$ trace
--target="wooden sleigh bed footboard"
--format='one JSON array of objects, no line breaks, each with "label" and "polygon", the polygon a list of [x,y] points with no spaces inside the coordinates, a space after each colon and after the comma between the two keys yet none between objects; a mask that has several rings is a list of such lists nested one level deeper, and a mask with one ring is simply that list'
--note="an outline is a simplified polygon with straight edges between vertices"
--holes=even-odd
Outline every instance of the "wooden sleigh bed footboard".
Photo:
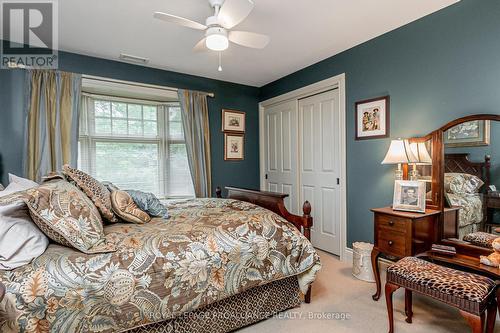
[{"label": "wooden sleigh bed footboard", "polygon": [[[270,210],[281,216],[296,226],[298,230],[302,232],[309,241],[311,240],[311,228],[313,225],[313,219],[310,214],[311,212],[311,204],[306,200],[303,205],[303,216],[296,215],[292,214],[286,209],[284,200],[289,194],[261,191],[241,188],[231,187],[224,187],[228,191],[227,198],[248,202]],[[311,288],[310,286],[305,296],[305,302],[310,304],[311,298]],[[216,194],[217,198],[222,198],[222,189],[218,186],[216,189]]]}]

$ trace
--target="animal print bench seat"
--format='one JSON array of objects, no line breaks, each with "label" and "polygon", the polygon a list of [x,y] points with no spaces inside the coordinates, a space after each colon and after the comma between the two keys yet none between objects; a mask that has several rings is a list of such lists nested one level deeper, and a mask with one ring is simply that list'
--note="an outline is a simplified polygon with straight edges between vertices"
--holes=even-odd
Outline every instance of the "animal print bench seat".
[{"label": "animal print bench seat", "polygon": [[491,300],[492,294],[496,292],[496,285],[494,281],[489,278],[441,266],[413,257],[406,257],[387,268],[387,282],[419,293],[428,296],[472,314],[479,315],[483,313]]}]

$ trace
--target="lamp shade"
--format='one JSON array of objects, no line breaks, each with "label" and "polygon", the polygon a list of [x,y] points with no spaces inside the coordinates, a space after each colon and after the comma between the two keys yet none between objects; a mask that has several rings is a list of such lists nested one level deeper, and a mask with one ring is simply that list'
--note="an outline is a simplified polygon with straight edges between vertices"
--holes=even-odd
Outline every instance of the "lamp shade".
[{"label": "lamp shade", "polygon": [[410,148],[412,152],[416,157],[418,161],[416,164],[423,165],[432,165],[432,158],[429,153],[426,146],[425,142],[421,142],[415,143],[415,142],[410,144]]},{"label": "lamp shade", "polygon": [[399,139],[395,140],[392,140],[388,151],[382,163],[383,164],[393,164],[410,163],[414,163],[418,162],[417,156],[415,156],[410,148],[410,143],[406,140]]}]

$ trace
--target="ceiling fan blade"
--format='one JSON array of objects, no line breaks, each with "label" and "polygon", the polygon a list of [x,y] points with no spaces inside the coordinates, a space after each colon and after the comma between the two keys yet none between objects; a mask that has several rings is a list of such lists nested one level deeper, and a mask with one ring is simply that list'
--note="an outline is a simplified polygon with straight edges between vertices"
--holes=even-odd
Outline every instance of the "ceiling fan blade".
[{"label": "ceiling fan blade", "polygon": [[203,52],[208,50],[208,48],[206,46],[206,38],[204,38],[198,42],[193,49],[196,52]]},{"label": "ceiling fan blade", "polygon": [[270,37],[266,35],[251,32],[241,31],[231,31],[228,37],[231,42],[247,47],[259,49],[262,49],[266,47],[270,41]]},{"label": "ceiling fan blade", "polygon": [[207,26],[197,22],[181,17],[161,12],[155,12],[153,16],[158,19],[168,22],[184,26],[190,28],[200,30],[206,30]]},{"label": "ceiling fan blade", "polygon": [[221,25],[226,29],[230,29],[234,27],[240,23],[249,15],[253,8],[254,4],[252,0],[225,0],[225,1],[219,12],[218,16],[218,20]]}]

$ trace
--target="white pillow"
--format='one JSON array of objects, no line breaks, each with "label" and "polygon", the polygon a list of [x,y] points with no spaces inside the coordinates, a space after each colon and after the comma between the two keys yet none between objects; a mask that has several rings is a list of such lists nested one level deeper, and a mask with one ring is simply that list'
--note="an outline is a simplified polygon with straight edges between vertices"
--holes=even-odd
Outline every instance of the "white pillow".
[{"label": "white pillow", "polygon": [[16,192],[25,191],[31,188],[33,188],[33,186],[28,187],[20,184],[18,183],[10,183],[5,190],[1,191],[0,192],[0,198]]},{"label": "white pillow", "polygon": [[[34,183],[23,182],[19,183],[14,181],[9,184],[6,189],[0,192],[0,198],[4,198],[3,202],[0,206],[0,270],[10,270],[27,264],[44,252],[49,243],[48,239],[38,228],[31,219],[28,209],[25,203],[20,199],[9,201],[8,195],[16,192],[23,191],[38,186],[38,184]],[[18,177],[14,176],[18,179],[23,179]]]},{"label": "white pillow", "polygon": [[20,185],[27,188],[28,189],[38,186],[39,184],[31,180],[20,177],[9,173],[9,185],[13,183],[19,184]]}]

